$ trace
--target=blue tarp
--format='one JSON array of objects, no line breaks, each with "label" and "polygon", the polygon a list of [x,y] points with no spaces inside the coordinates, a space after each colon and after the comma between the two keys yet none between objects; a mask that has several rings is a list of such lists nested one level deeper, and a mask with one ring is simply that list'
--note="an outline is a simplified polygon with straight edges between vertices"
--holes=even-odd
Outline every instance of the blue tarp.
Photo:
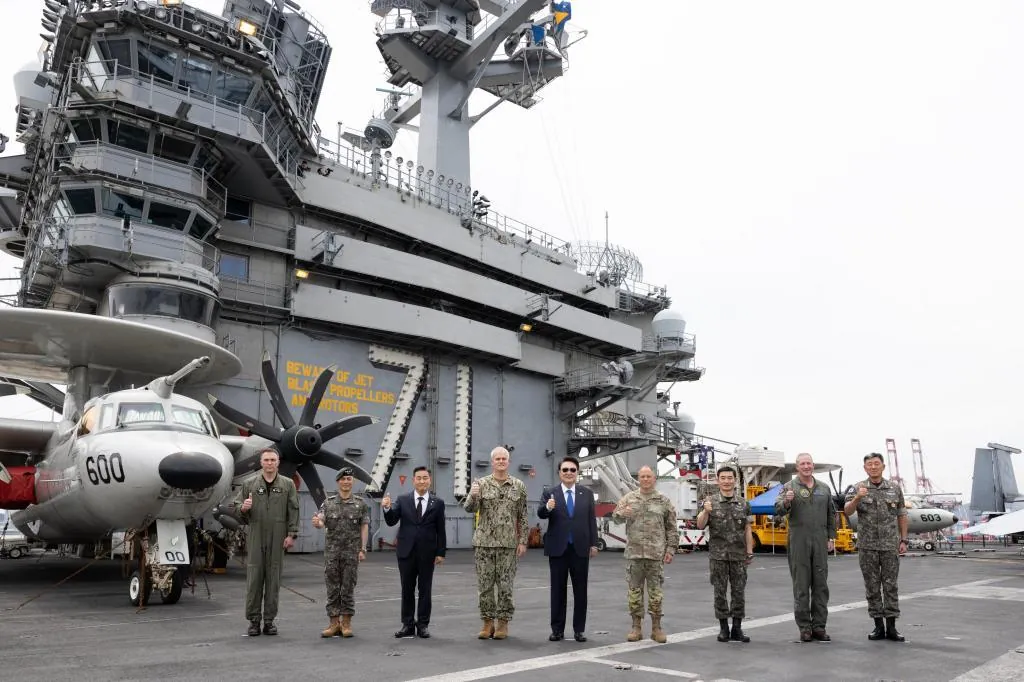
[{"label": "blue tarp", "polygon": [[774,505],[776,499],[783,487],[782,485],[776,485],[758,496],[750,500],[751,513],[755,515],[770,515],[774,514]]}]

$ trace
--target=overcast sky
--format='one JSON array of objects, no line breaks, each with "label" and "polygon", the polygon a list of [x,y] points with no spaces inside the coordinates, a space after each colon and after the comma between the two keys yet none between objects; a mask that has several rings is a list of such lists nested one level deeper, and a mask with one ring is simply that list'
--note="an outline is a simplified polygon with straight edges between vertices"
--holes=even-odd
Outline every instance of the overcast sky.
[{"label": "overcast sky", "polygon": [[[845,480],[852,481],[864,452],[884,450],[886,437],[897,439],[904,479],[913,479],[910,438],[922,440],[927,473],[938,489],[969,493],[974,448],[993,441],[1024,447],[1020,392],[1024,381],[1021,309],[1024,202],[1024,91],[1019,86],[1024,53],[1024,2],[974,2],[673,2],[630,13],[629,3],[577,0],[571,30],[588,29],[589,36],[571,50],[569,72],[542,92],[544,101],[530,112],[505,103],[473,129],[473,184],[489,195],[493,208],[565,239],[604,239],[604,211],[609,211],[611,240],[641,257],[647,282],[666,286],[696,339],[704,379],[673,391],[702,434],[784,450],[790,460],[801,450],[849,467]],[[359,130],[383,102],[373,88],[386,86],[367,2],[361,0],[308,0],[301,4],[325,26],[334,52],[317,120],[327,132],[338,124]],[[1,131],[10,135],[14,126],[12,70],[33,59],[39,47],[40,13],[6,13],[0,80]],[[0,413],[10,417],[40,415],[20,397],[0,401]],[[401,132],[395,152],[415,159],[415,137]],[[12,276],[13,259],[3,258],[0,277]],[[483,93],[470,102],[475,112],[491,98]],[[217,0],[197,0],[198,6],[219,12]]]}]

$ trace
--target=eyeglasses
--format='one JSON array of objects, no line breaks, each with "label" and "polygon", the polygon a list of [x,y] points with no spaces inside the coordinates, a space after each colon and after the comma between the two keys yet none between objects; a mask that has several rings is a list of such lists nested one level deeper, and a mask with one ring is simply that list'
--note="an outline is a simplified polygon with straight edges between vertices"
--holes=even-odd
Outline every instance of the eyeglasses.
[{"label": "eyeglasses", "polygon": [[561,472],[564,473],[573,473],[577,472],[577,468],[561,468]]}]

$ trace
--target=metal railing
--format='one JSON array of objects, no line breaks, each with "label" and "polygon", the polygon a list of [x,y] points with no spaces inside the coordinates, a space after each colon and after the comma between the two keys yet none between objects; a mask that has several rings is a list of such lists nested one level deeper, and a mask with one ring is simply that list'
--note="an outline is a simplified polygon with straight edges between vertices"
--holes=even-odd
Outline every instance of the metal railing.
[{"label": "metal railing", "polygon": [[216,272],[219,256],[216,247],[169,228],[132,223],[128,230],[122,230],[122,219],[103,216],[81,216],[67,220],[63,229],[63,235],[68,248],[84,248],[93,247],[121,251],[127,256],[138,256],[198,266],[212,273]]},{"label": "metal railing", "polygon": [[622,385],[618,375],[599,368],[578,368],[567,372],[561,377],[555,379],[554,383],[557,393],[567,393],[584,391],[596,387],[604,388]]},{"label": "metal railing", "polygon": [[695,334],[685,333],[678,336],[656,336],[653,334],[645,334],[642,338],[642,350],[648,352],[660,352],[683,351],[691,353],[695,352]]},{"label": "metal railing", "polygon": [[[210,128],[227,130],[240,137],[244,136],[251,130],[260,140],[281,171],[295,187],[302,185],[298,171],[301,160],[301,148],[298,141],[292,136],[285,137],[283,133],[289,128],[282,119],[277,129],[269,126],[267,114],[209,94],[196,91],[151,74],[144,74],[116,60],[101,60],[89,62],[79,62],[72,65],[69,83],[77,83],[98,97],[105,95],[116,98],[125,96],[118,89],[118,83],[128,83],[145,91],[147,107],[153,108],[155,94],[169,95],[187,105],[189,109],[207,113]],[[308,133],[311,139],[317,140],[320,132],[314,128]],[[196,122],[196,115],[190,114],[191,122]]]},{"label": "metal railing", "polygon": [[[377,22],[375,29],[378,36],[385,32],[400,31],[414,33],[420,30],[434,26],[440,27],[447,31],[453,28],[457,29],[459,37],[470,42],[480,35],[501,17],[482,12],[482,20],[475,25],[449,11],[431,10],[424,12],[400,9],[389,14]],[[457,21],[450,21],[454,17]]]},{"label": "metal railing", "polygon": [[251,218],[246,221],[235,221],[228,219],[223,220],[219,225],[219,236],[241,239],[257,244],[286,249],[292,249],[292,228],[257,220]]},{"label": "metal railing", "polygon": [[227,276],[223,276],[218,273],[220,280],[220,287],[219,296],[221,300],[256,305],[267,308],[285,309],[289,306],[288,297],[288,287],[263,281],[254,281],[240,280]]},{"label": "metal railing", "polygon": [[150,154],[138,152],[106,142],[94,141],[79,143],[62,143],[56,146],[55,159],[59,162],[66,162],[71,173],[86,170],[108,174],[135,182],[163,187],[199,197],[214,207],[217,218],[224,215],[226,208],[227,188],[202,169],[169,160]]}]

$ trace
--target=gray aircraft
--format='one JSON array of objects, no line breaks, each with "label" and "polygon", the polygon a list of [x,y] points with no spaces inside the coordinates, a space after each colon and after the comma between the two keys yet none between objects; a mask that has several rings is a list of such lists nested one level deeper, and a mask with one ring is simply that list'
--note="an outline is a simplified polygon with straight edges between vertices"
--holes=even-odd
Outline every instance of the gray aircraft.
[{"label": "gray aircraft", "polygon": [[[144,605],[155,588],[164,603],[176,603],[181,596],[185,569],[193,559],[189,541],[192,522],[210,512],[226,527],[237,528],[240,523],[231,510],[215,506],[227,497],[234,480],[258,470],[258,452],[271,443],[280,451],[282,475],[300,475],[318,505],[325,495],[315,464],[331,467],[352,466],[364,482],[370,475],[344,458],[321,449],[323,442],[378,420],[370,416],[354,415],[319,428],[312,424],[332,370],[327,369],[315,385],[298,422],[285,407],[272,365],[266,357],[261,365],[264,382],[283,429],[254,421],[214,399],[214,409],[254,435],[246,437],[221,434],[207,406],[174,390],[192,378],[195,384],[222,380],[239,372],[240,362],[219,346],[173,332],[122,320],[44,310],[7,309],[0,312],[0,372],[13,377],[30,375],[32,369],[48,378],[59,368],[69,369],[61,421],[52,423],[20,419],[0,419],[0,465],[8,465],[0,482],[0,508],[14,509],[9,521],[30,539],[47,543],[94,543],[124,534],[119,546],[110,548],[139,562],[128,583],[132,605]],[[94,385],[92,378],[114,369],[138,372],[147,366],[157,371],[196,349],[211,351],[140,387],[118,390],[85,399],[78,410],[83,386]],[[57,391],[53,387],[24,379],[21,388],[30,392]]]}]

